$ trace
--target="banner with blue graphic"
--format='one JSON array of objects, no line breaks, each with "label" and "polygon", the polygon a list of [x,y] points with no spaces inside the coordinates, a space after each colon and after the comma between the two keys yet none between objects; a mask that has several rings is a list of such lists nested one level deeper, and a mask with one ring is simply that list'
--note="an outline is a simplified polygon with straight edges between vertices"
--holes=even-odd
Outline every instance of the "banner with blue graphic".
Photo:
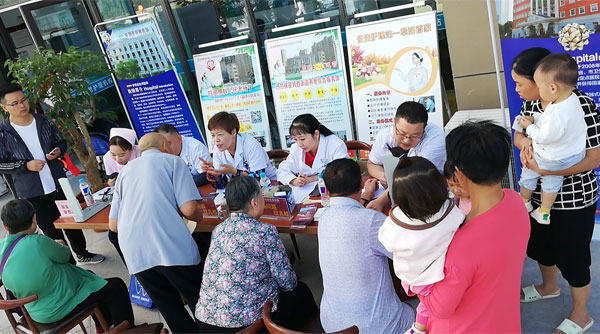
[{"label": "banner with blue graphic", "polygon": [[190,136],[204,142],[202,135],[183,89],[175,71],[170,57],[163,39],[156,23],[152,18],[140,23],[128,25],[124,27],[99,32],[101,43],[115,73],[118,85],[132,124],[139,137],[152,131],[157,126],[164,123],[172,124],[177,128],[181,135]]},{"label": "banner with blue graphic", "polygon": [[289,134],[289,128],[294,118],[301,114],[311,113],[324,125],[345,141],[354,139],[350,113],[345,66],[342,50],[340,27],[336,27],[278,38],[265,40],[265,47],[275,107],[282,146],[284,149],[290,147],[293,142]]}]

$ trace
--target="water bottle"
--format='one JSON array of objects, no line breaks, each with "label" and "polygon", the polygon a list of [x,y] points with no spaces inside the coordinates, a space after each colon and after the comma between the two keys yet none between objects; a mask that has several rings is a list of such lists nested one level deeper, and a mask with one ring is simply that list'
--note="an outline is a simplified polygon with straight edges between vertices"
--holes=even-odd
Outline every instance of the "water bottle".
[{"label": "water bottle", "polygon": [[321,197],[321,203],[323,207],[329,206],[330,197],[327,193],[325,183],[322,177],[322,173],[318,173],[318,186]]},{"label": "water bottle", "polygon": [[83,179],[79,179],[79,187],[84,199],[87,206],[89,207],[93,205],[95,201],[94,202],[93,196],[90,190],[89,186]]},{"label": "water bottle", "polygon": [[255,178],[255,174],[252,172],[251,172],[247,175],[250,177]]},{"label": "water bottle", "polygon": [[260,175],[260,181],[259,181],[261,188],[266,188],[270,187],[271,183],[270,184],[270,179],[266,176],[265,172],[261,172]]}]

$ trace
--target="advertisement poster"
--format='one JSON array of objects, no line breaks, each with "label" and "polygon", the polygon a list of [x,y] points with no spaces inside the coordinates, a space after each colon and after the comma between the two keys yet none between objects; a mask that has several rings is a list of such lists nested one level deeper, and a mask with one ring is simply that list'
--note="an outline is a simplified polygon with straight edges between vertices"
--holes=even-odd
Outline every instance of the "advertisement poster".
[{"label": "advertisement poster", "polygon": [[[593,99],[596,105],[600,105],[600,33],[598,3],[561,1],[559,6],[555,7],[538,6],[534,3],[531,9],[528,3],[516,3],[509,6],[503,2],[498,8],[498,15],[500,35],[504,37],[501,41],[502,54],[510,118],[511,124],[520,112],[523,101],[515,91],[516,85],[512,78],[510,69],[515,58],[520,52],[533,47],[543,47],[554,53],[567,53],[575,59],[579,67],[579,75],[577,87]],[[518,180],[521,170],[518,150],[514,148],[516,171]],[[596,174],[600,176],[600,170],[596,170]]]},{"label": "advertisement poster", "polygon": [[423,104],[429,112],[429,123],[443,127],[442,101],[438,53],[438,47],[435,11],[370,23],[348,26],[346,33],[351,70],[355,120],[357,124],[357,138],[372,145],[378,132],[392,125],[397,108],[404,101],[414,101]]},{"label": "advertisement poster", "polygon": [[129,114],[130,119],[139,137],[153,131],[156,126],[165,123],[173,124],[177,128],[181,135],[190,136],[205,142],[177,76],[174,70],[163,40],[154,20],[149,20],[144,22],[130,25],[121,28],[99,32],[99,36],[106,54],[116,73],[117,83]]},{"label": "advertisement poster", "polygon": [[340,31],[339,26],[306,33],[266,40],[265,47],[277,119],[283,148],[289,148],[293,143],[289,134],[289,128],[293,119],[300,114],[311,113],[324,125],[345,141],[354,139],[350,115]]},{"label": "advertisement poster", "polygon": [[[194,61],[201,100],[202,110],[206,133],[210,133],[207,126],[210,118],[218,112],[225,111],[236,114],[240,123],[240,132],[248,133],[257,139],[265,150],[271,150],[272,146],[263,88],[262,77],[258,61],[257,50],[257,43],[240,46],[194,55]],[[211,137],[207,135],[208,147],[212,150],[213,145]]]}]

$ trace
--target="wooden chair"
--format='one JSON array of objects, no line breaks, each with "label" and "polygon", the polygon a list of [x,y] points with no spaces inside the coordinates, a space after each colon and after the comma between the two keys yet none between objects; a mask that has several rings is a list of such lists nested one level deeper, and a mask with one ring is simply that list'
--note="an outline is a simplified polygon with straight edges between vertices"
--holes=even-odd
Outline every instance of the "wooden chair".
[{"label": "wooden chair", "polygon": [[[285,160],[289,154],[290,153],[286,150],[279,149],[275,149],[267,152],[267,154],[270,160]],[[290,233],[290,235],[294,248],[296,254],[299,260],[300,258],[301,260],[300,252],[299,254],[299,249],[296,238],[294,233]]]},{"label": "wooden chair", "polygon": [[[304,332],[294,331],[281,326],[274,323],[271,318],[271,311],[273,304],[272,300],[268,300],[263,307],[263,320],[266,327],[270,334],[308,334],[308,332]],[[336,332],[328,333],[331,334],[358,334],[359,330],[357,326],[352,326],[350,327]]]},{"label": "wooden chair", "polygon": [[254,334],[259,333],[265,329],[265,325],[264,324],[263,319],[259,319],[254,322],[254,323],[240,331],[236,332],[238,334]]},{"label": "wooden chair", "polygon": [[157,323],[149,324],[145,323],[137,326],[131,327],[129,321],[124,321],[120,323],[120,324],[109,331],[105,334],[117,334],[124,333],[131,334],[138,333],[143,334],[141,333],[148,334],[168,334],[169,332],[168,330],[163,328],[163,323]]},{"label": "wooden chair", "polygon": [[[44,324],[33,321],[26,309],[24,305],[38,300],[37,294],[32,295],[24,298],[18,299],[6,300],[0,293],[0,309],[4,310],[13,330],[18,334],[26,334],[31,333],[38,334],[43,332],[58,333],[65,333],[79,325],[84,333],[87,334],[83,321],[94,313],[101,325],[103,331],[108,331],[109,328],[97,304],[94,304],[83,310],[71,316],[50,324]],[[18,322],[10,310],[14,308],[18,308],[23,312],[23,316]],[[4,286],[1,280],[0,281],[0,287]]]}]

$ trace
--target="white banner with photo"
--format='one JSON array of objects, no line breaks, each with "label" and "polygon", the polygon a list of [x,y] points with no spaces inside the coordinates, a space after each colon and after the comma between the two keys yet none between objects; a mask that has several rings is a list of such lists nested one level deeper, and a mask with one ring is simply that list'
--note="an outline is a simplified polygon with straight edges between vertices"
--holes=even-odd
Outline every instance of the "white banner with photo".
[{"label": "white banner with photo", "polygon": [[350,112],[340,31],[339,26],[290,36],[266,40],[265,45],[275,108],[282,145],[284,149],[290,147],[293,143],[289,135],[289,128],[294,118],[301,114],[311,113],[324,125],[345,141],[354,139]]},{"label": "white banner with photo", "polygon": [[265,150],[272,150],[272,145],[263,87],[262,77],[257,55],[257,43],[233,47],[194,55],[194,64],[198,82],[205,128],[209,147],[212,151],[213,144],[208,127],[208,121],[215,114],[222,111],[230,112],[236,114],[240,123],[240,132],[249,134],[257,139]]},{"label": "white banner with photo", "polygon": [[435,11],[357,25],[347,26],[346,33],[348,51],[351,67],[351,85],[353,89],[354,114],[357,125],[357,138],[372,145],[379,131],[392,125],[397,107],[406,100],[422,103],[429,112],[429,123],[443,127],[442,100]]}]

